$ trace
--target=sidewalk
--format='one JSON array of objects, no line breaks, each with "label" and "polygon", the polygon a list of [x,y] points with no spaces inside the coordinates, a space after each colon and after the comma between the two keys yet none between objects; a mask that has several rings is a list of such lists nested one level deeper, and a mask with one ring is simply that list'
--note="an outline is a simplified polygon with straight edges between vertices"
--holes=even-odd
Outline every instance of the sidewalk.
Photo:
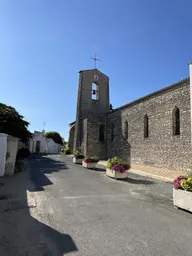
[{"label": "sidewalk", "polygon": [[30,192],[33,188],[33,186],[29,179],[28,166],[27,162],[25,162],[24,170],[21,172],[17,173],[12,176],[8,176],[0,177],[0,184],[1,182],[0,191],[0,213],[1,211],[12,210],[21,208],[30,208],[35,206],[35,202],[34,201],[31,197],[31,192]]},{"label": "sidewalk", "polygon": [[[181,171],[176,171],[165,169],[154,167],[144,165],[132,164],[131,163],[131,168],[128,172],[146,177],[149,177],[154,179],[161,180],[167,182],[173,182],[173,181],[176,177],[181,175],[185,175],[185,173]],[[106,168],[107,164],[107,161],[104,161],[102,160],[98,162],[97,166],[100,168]],[[71,158],[74,156],[72,155],[66,155]]]},{"label": "sidewalk", "polygon": [[[131,169],[127,172],[130,172],[134,174],[137,174],[142,176],[149,177],[167,182],[172,182],[176,177],[180,175],[184,175],[185,173],[181,171],[174,171],[160,168],[148,166],[140,165],[136,164],[132,164],[131,167]],[[99,161],[98,165],[101,167],[106,168],[107,162],[108,161]]]}]

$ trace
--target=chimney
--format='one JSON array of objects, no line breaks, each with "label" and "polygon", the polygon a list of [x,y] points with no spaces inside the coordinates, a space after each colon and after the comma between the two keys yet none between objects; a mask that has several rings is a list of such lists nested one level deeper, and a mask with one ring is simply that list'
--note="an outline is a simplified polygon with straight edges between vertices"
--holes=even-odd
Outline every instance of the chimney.
[{"label": "chimney", "polygon": [[189,63],[189,68],[190,82],[190,105],[191,119],[191,145],[192,143],[192,62]]}]

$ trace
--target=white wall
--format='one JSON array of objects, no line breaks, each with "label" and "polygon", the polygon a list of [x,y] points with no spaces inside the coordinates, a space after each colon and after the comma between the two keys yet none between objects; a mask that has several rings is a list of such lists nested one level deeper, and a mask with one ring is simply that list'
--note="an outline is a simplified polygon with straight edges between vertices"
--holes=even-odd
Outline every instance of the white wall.
[{"label": "white wall", "polygon": [[0,134],[0,176],[4,176],[5,170],[6,157],[7,147],[7,134],[1,133]]},{"label": "white wall", "polygon": [[7,152],[10,154],[6,162],[5,167],[5,174],[8,175],[13,175],[14,173],[15,164],[17,151],[18,147],[18,140],[20,139],[11,136],[7,136]]},{"label": "white wall", "polygon": [[54,154],[58,153],[61,151],[61,147],[60,144],[55,143],[52,139],[48,141],[47,146],[47,153]]},{"label": "white wall", "polygon": [[31,153],[35,153],[36,151],[36,142],[39,141],[40,141],[40,152],[38,153],[46,153],[46,144],[47,146],[46,138],[44,137],[42,132],[34,132],[32,136],[32,138],[30,138],[29,145],[30,143],[29,148],[29,149]]},{"label": "white wall", "polygon": [[40,152],[38,153],[47,153],[52,154],[59,153],[61,150],[61,145],[56,143],[51,139],[44,136],[44,133],[40,132],[34,132],[32,136],[29,141],[29,149],[31,153],[35,153],[36,151],[36,142],[39,141],[40,141]]},{"label": "white wall", "polygon": [[[0,176],[4,176],[4,174],[11,175],[15,172],[14,171],[16,157],[18,146],[18,138],[13,137],[6,134],[0,133]],[[6,156],[8,152],[9,154],[9,156],[6,160]]]},{"label": "white wall", "polygon": [[28,148],[27,144],[23,142],[19,139],[18,144],[18,150],[22,148]]}]

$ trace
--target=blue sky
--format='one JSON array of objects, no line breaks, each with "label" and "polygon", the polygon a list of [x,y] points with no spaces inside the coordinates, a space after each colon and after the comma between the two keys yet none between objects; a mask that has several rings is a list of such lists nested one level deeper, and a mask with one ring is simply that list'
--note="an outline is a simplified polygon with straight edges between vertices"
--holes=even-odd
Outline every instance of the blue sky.
[{"label": "blue sky", "polygon": [[14,107],[31,123],[30,130],[42,130],[44,121],[46,121],[45,129],[58,131],[63,137],[68,138],[68,124],[75,120],[78,79],[78,70],[94,68],[91,58],[94,54],[94,46],[97,46],[97,55],[101,60],[98,64],[98,69],[110,76],[110,99],[115,108],[131,101],[189,76],[188,64],[192,59],[192,35],[191,31],[192,23],[191,15],[192,1],[186,0],[79,0],[0,0],[0,101]]}]

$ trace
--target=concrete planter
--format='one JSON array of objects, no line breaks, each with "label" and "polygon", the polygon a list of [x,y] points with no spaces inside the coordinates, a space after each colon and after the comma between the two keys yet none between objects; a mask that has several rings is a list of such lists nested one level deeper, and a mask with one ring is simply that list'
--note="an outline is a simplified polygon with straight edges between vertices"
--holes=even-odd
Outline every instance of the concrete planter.
[{"label": "concrete planter", "polygon": [[78,164],[82,164],[83,158],[79,158],[73,157],[73,163]]},{"label": "concrete planter", "polygon": [[106,175],[113,178],[118,179],[123,179],[127,178],[127,172],[123,173],[109,169],[110,168],[106,168]]},{"label": "concrete planter", "polygon": [[86,163],[83,161],[82,160],[82,165],[84,168],[91,169],[95,169],[96,168],[96,164],[98,163]]},{"label": "concrete planter", "polygon": [[192,212],[192,192],[186,191],[179,189],[177,189],[173,188],[173,202],[176,207]]}]

